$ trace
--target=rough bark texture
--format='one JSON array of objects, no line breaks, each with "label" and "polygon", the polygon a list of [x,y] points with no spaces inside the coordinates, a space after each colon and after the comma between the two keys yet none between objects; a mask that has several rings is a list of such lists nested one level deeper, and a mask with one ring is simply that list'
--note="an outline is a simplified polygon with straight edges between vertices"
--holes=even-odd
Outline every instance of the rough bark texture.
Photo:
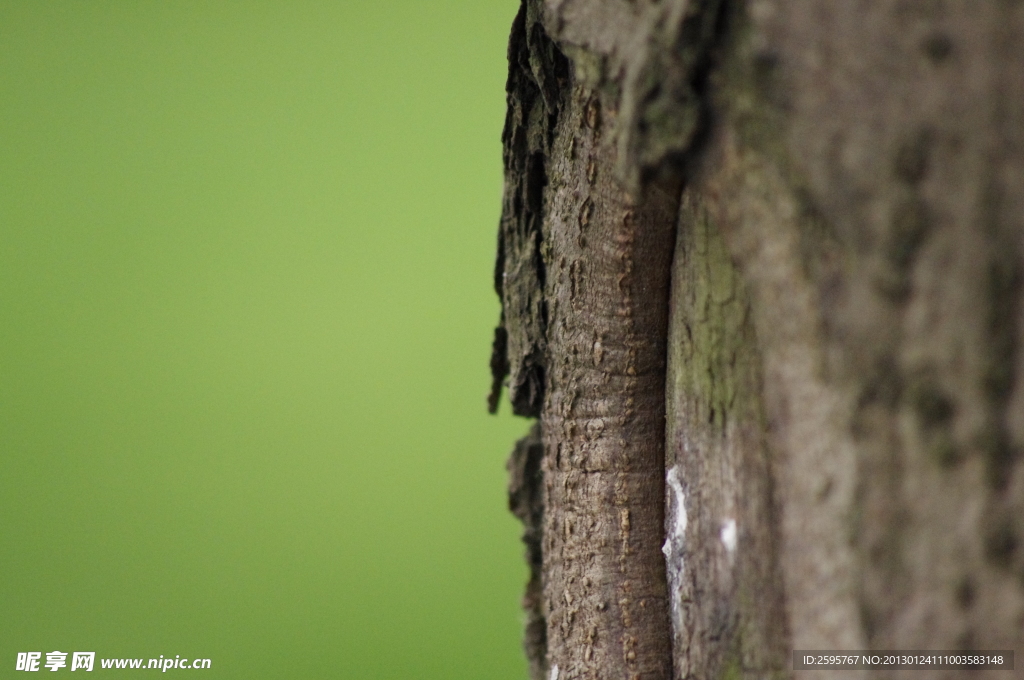
[{"label": "rough bark texture", "polygon": [[1024,8],[1020,3],[920,2],[889,0],[828,5],[792,0],[752,3],[733,25],[733,54],[716,79],[715,100],[722,115],[695,190],[705,196],[750,287],[764,375],[764,391],[781,523],[781,564],[795,648],[956,649],[1020,649],[1024,638],[1024,555],[1021,550],[1024,484],[1019,457],[1022,439],[1019,341],[1021,334],[1020,273],[1024,242],[1024,56]]},{"label": "rough bark texture", "polygon": [[[509,114],[505,132],[506,190],[497,276],[503,301],[503,320],[511,401],[517,414],[540,415],[544,442],[543,615],[547,625],[546,667],[561,678],[665,679],[671,676],[670,637],[664,560],[660,559],[663,519],[664,391],[669,277],[678,195],[675,184],[654,182],[631,194],[612,172],[619,151],[609,131],[616,129],[616,98],[580,78],[548,36],[538,3],[526,2],[516,20],[510,44]],[[494,359],[499,379],[506,362]]]},{"label": "rough bark texture", "polygon": [[596,94],[580,86],[570,94],[570,104],[556,131],[555,156],[546,202],[550,250],[548,297],[550,309],[548,381],[541,421],[545,445],[544,471],[546,507],[544,553],[549,663],[567,678],[614,677],[651,680],[671,677],[664,561],[660,559],[663,519],[664,392],[669,271],[674,233],[675,193],[654,185],[632,200],[611,173],[595,169],[612,167],[615,150],[601,139],[602,127],[614,125],[614,115]]},{"label": "rough bark texture", "polygon": [[[828,3],[805,0],[526,0],[511,41],[505,196],[498,276],[504,311],[492,361],[499,390],[506,371],[515,412],[540,417],[543,429],[541,587],[548,648],[534,652],[536,674],[599,678],[665,677],[688,678],[789,676],[795,649],[1024,649],[1024,355],[1024,42],[1024,3],[1018,1],[886,0]],[[929,677],[967,677],[964,671],[938,671]]]},{"label": "rough bark texture", "polygon": [[543,477],[541,471],[544,450],[539,423],[533,426],[528,434],[517,442],[508,462],[509,482],[509,508],[524,525],[523,541],[526,546],[526,560],[531,574],[522,603],[526,616],[524,636],[524,648],[528,659],[531,678],[543,678],[547,669],[546,653],[547,647],[546,619],[544,614],[542,541],[543,537]]},{"label": "rough bark texture", "polygon": [[742,671],[764,677],[787,668],[790,649],[781,576],[778,569],[778,536],[771,470],[761,403],[761,367],[749,296],[722,237],[709,216],[705,198],[690,188],[683,193],[672,278],[672,298],[668,361],[666,466],[669,491],[665,549],[672,602],[675,659],[678,677],[716,678]]}]

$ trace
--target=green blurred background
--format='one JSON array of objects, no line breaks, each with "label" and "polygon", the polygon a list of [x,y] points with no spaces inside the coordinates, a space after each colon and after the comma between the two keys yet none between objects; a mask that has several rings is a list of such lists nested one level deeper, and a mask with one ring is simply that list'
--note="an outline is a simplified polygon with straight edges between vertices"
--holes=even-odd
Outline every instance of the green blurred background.
[{"label": "green blurred background", "polygon": [[519,599],[525,576],[518,524],[506,511],[504,458],[525,421],[484,413],[490,338],[499,311],[491,280],[501,188],[500,135],[504,113],[505,45],[518,0],[202,1],[0,1],[0,677],[12,677],[18,651],[96,651],[98,657],[211,657],[207,678],[522,679]]}]

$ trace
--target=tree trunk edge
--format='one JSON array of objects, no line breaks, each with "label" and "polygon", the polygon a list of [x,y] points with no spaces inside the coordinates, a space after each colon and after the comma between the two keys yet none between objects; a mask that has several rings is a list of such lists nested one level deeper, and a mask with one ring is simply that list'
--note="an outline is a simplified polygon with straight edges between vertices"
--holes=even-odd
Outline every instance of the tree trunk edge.
[{"label": "tree trunk edge", "polygon": [[[531,2],[522,10],[546,29],[570,63],[569,79],[547,78],[535,59],[530,68],[539,100],[586,122],[592,100],[603,123],[589,128],[614,139],[614,151],[568,174],[616,177],[627,186],[685,177],[672,273],[665,398],[664,511],[674,677],[789,677],[790,649],[1024,649],[1024,362],[1018,349],[1024,338],[1024,51],[1024,4],[878,0],[827,9],[808,0],[724,2],[710,42],[700,20],[670,22],[713,3],[662,2],[666,26],[686,26],[711,57],[651,56],[676,44],[654,28],[645,53],[623,48],[652,5],[621,2]],[[530,142],[546,163],[539,217],[511,249],[536,272],[519,309],[534,309],[508,336],[507,364],[526,366],[512,382],[517,412],[537,416],[566,385],[552,365],[551,322],[560,312],[544,305],[557,278],[544,225],[561,178],[551,168],[581,147],[555,144],[557,122]],[[550,411],[545,426],[547,472],[558,468],[564,418]],[[558,223],[601,220],[605,209],[593,201],[573,204]],[[564,280],[582,291],[589,280],[576,269]],[[665,126],[665,120],[692,121],[695,110],[705,125]],[[644,98],[645,82],[673,101]],[[506,238],[498,269],[511,272]],[[562,609],[549,588],[547,613]],[[565,501],[547,485],[548,503]],[[537,182],[519,183],[521,197]],[[578,670],[562,665],[562,680]],[[559,523],[548,517],[548,537]]]}]

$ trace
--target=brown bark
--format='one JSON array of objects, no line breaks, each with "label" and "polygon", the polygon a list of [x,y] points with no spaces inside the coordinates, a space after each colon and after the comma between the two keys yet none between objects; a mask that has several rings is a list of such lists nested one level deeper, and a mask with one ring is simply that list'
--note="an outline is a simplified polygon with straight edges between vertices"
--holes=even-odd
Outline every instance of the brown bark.
[{"label": "brown bark", "polygon": [[770,461],[764,430],[760,357],[748,291],[737,269],[733,265],[725,241],[708,212],[708,200],[690,187],[684,192],[672,276],[672,297],[668,363],[666,472],[669,485],[666,550],[674,629],[673,649],[678,677],[719,677],[742,669],[747,674],[768,676],[788,666],[790,649],[783,588],[778,563],[779,540]]},{"label": "brown bark", "polygon": [[510,121],[505,130],[507,183],[499,274],[503,295],[511,396],[517,412],[541,417],[544,444],[543,481],[545,513],[543,523],[543,617],[547,623],[545,663],[533,662],[535,675],[547,668],[563,677],[670,678],[671,668],[666,582],[661,554],[663,515],[664,378],[669,276],[678,188],[652,182],[634,197],[612,173],[617,151],[606,131],[614,129],[616,113],[605,94],[558,72],[562,57],[527,4],[515,24],[510,50]]},{"label": "brown bark", "polygon": [[546,507],[544,540],[545,599],[548,603],[548,660],[568,677],[650,679],[671,678],[665,570],[660,551],[663,534],[664,379],[668,287],[677,193],[653,184],[634,200],[605,168],[613,167],[614,149],[603,143],[601,130],[614,124],[614,113],[601,105],[598,95],[580,86],[570,94],[570,102],[556,130],[555,153],[545,207],[550,231],[544,242],[550,244],[547,295],[550,301],[546,395],[541,420],[545,446],[544,470]]},{"label": "brown bark", "polygon": [[[867,0],[852,3],[770,0],[719,2],[684,0],[526,0],[512,43],[499,284],[504,312],[495,347],[496,386],[508,369],[515,411],[541,417],[543,434],[541,596],[548,641],[534,672],[584,678],[666,677],[669,657],[675,678],[772,677],[792,674],[791,649],[1024,649],[1024,359],[1018,350],[1024,333],[1024,3],[1011,1]],[[964,677],[964,671],[940,671],[931,677]],[[902,678],[897,670],[866,674]]]},{"label": "brown bark", "polygon": [[765,404],[781,515],[782,567],[794,647],[902,649],[1019,649],[1024,637],[1024,556],[1018,548],[1024,518],[1019,386],[1020,277],[1024,229],[1024,57],[1024,10],[1019,3],[902,2],[894,0],[829,5],[792,1],[753,4],[735,29],[732,59],[719,75],[716,101],[723,114],[694,190],[705,196],[750,288],[762,359]]}]

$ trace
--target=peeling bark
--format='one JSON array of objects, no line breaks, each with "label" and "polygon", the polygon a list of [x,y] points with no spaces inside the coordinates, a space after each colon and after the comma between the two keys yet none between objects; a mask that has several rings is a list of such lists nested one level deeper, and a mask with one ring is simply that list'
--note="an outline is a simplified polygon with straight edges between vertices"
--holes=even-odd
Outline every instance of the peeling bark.
[{"label": "peeling bark", "polygon": [[531,680],[542,680],[547,674],[547,631],[543,597],[543,562],[542,553],[543,531],[543,477],[541,470],[544,449],[538,422],[528,434],[517,442],[508,462],[509,482],[509,509],[524,525],[523,541],[526,546],[526,560],[531,572],[522,603],[526,615],[524,639],[524,648],[528,661]]},{"label": "peeling bark", "polygon": [[[543,617],[547,624],[545,664],[562,678],[618,677],[654,680],[671,677],[670,637],[664,564],[660,551],[663,520],[664,390],[669,277],[679,183],[653,181],[633,193],[611,170],[617,166],[617,97],[582,76],[549,37],[539,3],[525,2],[510,40],[509,113],[505,133],[506,189],[500,240],[497,283],[503,300],[503,316],[510,394],[515,413],[540,416],[544,442]],[[495,359],[497,386],[505,362]]]}]

